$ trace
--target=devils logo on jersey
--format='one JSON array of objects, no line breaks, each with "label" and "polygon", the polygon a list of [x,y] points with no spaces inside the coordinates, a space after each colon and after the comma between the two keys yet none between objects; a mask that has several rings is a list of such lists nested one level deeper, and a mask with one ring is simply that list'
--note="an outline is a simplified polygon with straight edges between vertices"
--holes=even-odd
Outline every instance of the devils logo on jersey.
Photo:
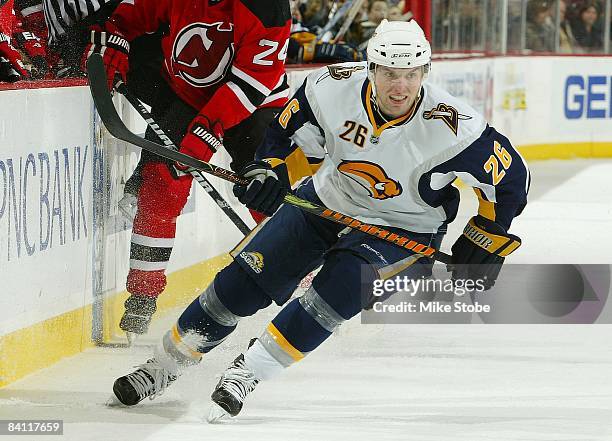
[{"label": "devils logo on jersey", "polygon": [[401,184],[397,181],[390,178],[380,165],[367,161],[349,161],[343,160],[337,169],[344,175],[352,179],[367,190],[372,198],[382,200],[399,196],[402,192]]},{"label": "devils logo on jersey", "polygon": [[210,24],[204,23],[194,23],[182,29],[177,35],[173,45],[172,58],[174,73],[190,84],[196,87],[206,87],[221,81],[225,76],[230,68],[234,54],[233,29],[233,24],[225,24],[220,22]]}]

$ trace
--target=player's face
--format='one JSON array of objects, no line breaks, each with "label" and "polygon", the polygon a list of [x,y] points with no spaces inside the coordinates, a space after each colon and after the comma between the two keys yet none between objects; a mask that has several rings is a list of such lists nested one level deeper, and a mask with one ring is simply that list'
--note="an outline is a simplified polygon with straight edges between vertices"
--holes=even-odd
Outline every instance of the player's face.
[{"label": "player's face", "polygon": [[387,115],[391,117],[396,118],[407,114],[418,96],[423,78],[423,67],[409,68],[393,68],[382,66],[376,66],[376,71],[374,76],[376,89],[376,99],[380,110]]}]

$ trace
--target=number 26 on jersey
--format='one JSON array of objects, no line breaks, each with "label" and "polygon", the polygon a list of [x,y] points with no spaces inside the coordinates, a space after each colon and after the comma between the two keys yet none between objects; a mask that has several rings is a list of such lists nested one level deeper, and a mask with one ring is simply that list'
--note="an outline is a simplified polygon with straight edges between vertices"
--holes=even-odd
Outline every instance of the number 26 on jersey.
[{"label": "number 26 on jersey", "polygon": [[492,174],[493,185],[499,184],[505,176],[512,162],[512,157],[508,151],[497,141],[494,141],[494,155],[490,155],[488,159],[484,164],[484,169],[487,174]]}]

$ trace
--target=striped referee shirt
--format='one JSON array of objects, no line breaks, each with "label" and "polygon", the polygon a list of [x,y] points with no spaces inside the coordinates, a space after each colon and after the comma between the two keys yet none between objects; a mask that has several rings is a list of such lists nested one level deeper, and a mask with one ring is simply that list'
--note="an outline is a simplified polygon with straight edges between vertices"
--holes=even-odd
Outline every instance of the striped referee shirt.
[{"label": "striped referee shirt", "polygon": [[[102,6],[116,0],[42,0],[42,2],[46,23],[49,30],[49,42],[55,41],[70,28],[87,17],[99,10]],[[39,0],[34,3],[40,3],[41,0]]]}]

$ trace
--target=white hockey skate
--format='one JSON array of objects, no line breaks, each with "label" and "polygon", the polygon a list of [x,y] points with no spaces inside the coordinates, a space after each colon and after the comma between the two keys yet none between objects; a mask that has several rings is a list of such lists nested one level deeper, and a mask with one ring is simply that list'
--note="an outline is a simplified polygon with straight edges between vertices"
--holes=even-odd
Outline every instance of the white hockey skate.
[{"label": "white hockey skate", "polygon": [[216,423],[228,418],[237,416],[241,410],[246,396],[254,390],[259,381],[255,376],[254,373],[245,366],[244,355],[240,354],[228,368],[226,369],[211,396],[212,403],[207,420],[210,423]]},{"label": "white hockey skate", "polygon": [[178,378],[179,373],[176,367],[172,367],[167,363],[161,363],[155,358],[147,360],[144,364],[137,367],[135,371],[116,380],[113,385],[114,399],[112,398],[106,404],[110,406],[117,405],[132,406],[137,404],[146,398],[152,399],[163,394],[167,387]]}]

